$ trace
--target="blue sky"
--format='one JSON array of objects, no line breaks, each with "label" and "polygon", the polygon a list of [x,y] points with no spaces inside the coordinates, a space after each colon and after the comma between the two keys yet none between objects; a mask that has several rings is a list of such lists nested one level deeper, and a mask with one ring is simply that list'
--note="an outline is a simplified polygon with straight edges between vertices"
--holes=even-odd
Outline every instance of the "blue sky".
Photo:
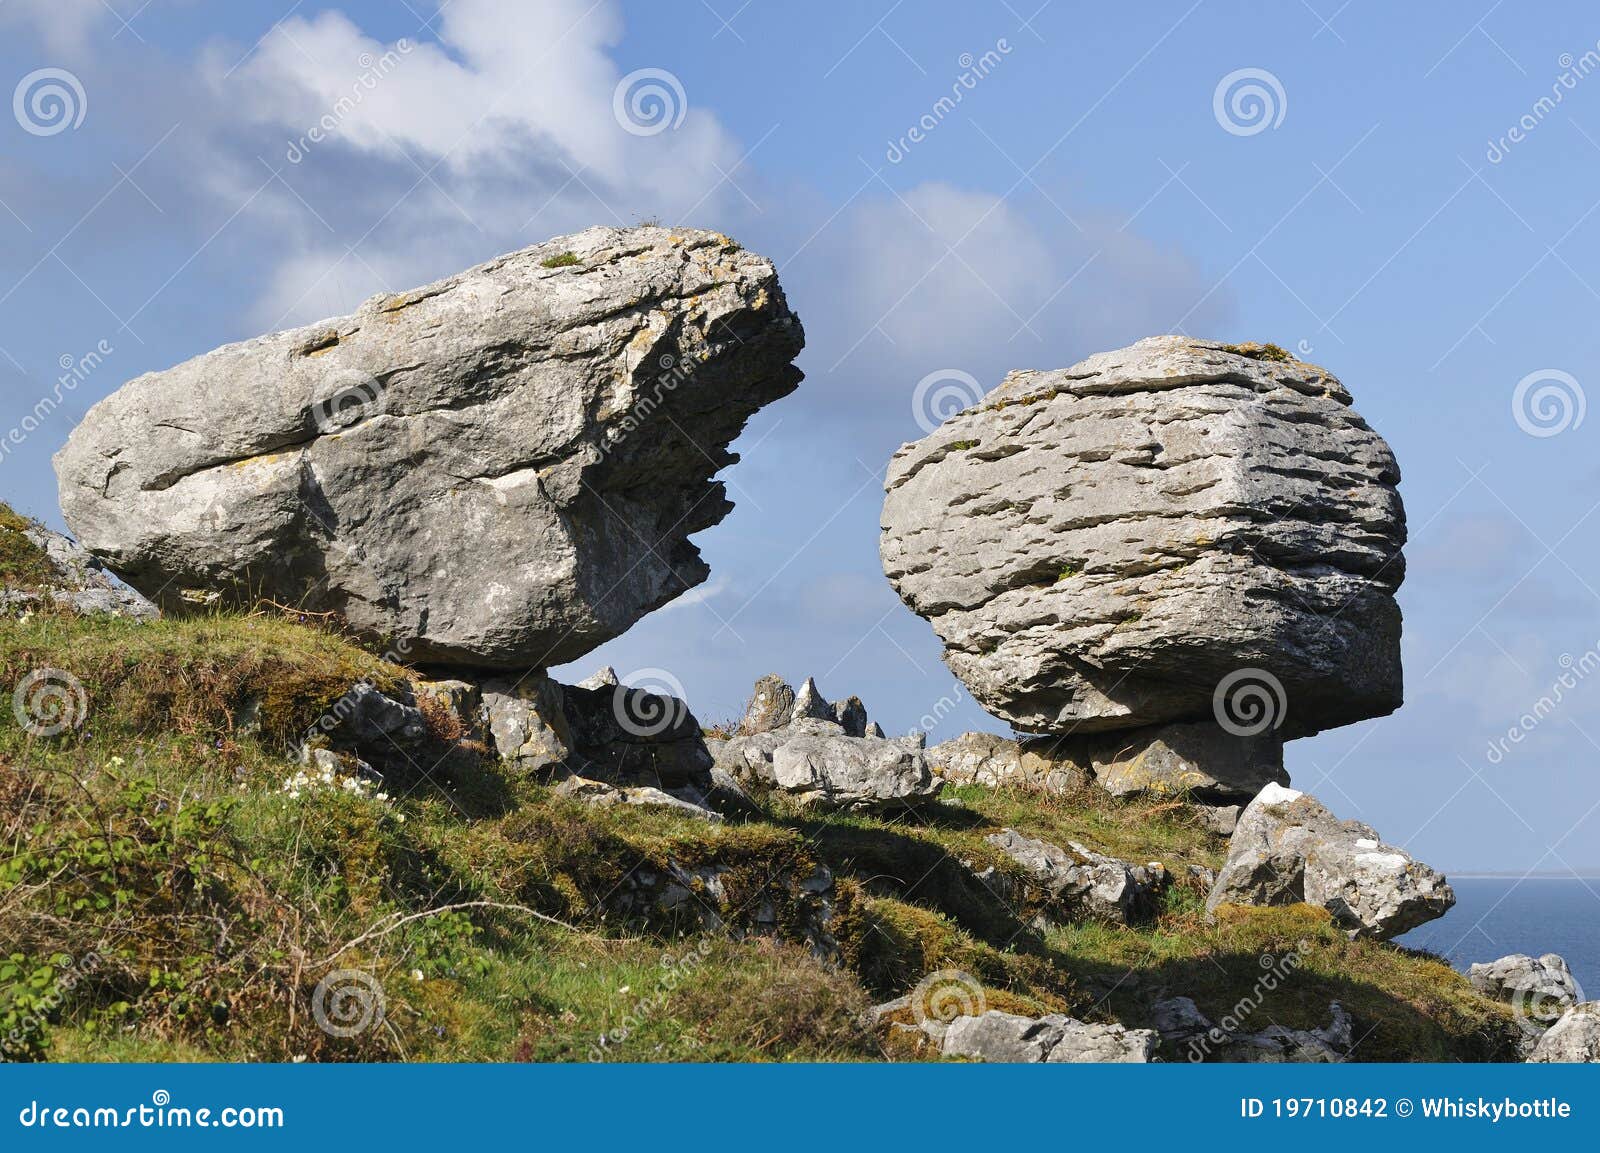
[{"label": "blue sky", "polygon": [[[0,427],[17,425],[62,372],[105,342],[103,362],[0,459],[0,497],[60,526],[49,458],[87,407],[126,380],[238,338],[347,311],[372,292],[405,288],[567,230],[646,218],[724,230],[774,259],[809,335],[802,390],[756,417],[727,476],[738,509],[699,540],[714,569],[711,582],[581,663],[670,671],[704,720],[735,714],[758,674],[815,675],[830,696],[857,693],[890,730],[936,715],[931,740],[996,725],[957,690],[929,627],[902,609],[876,564],[881,471],[896,445],[920,435],[911,393],[927,373],[959,369],[991,388],[1009,368],[1053,368],[1157,332],[1275,341],[1337,372],[1400,459],[1412,536],[1404,589],[1407,705],[1397,714],[1291,745],[1294,781],[1441,867],[1600,872],[1600,686],[1572,673],[1600,643],[1599,416],[1529,408],[1540,387],[1578,402],[1594,386],[1600,293],[1600,76],[1586,74],[1600,38],[1600,15],[1575,0],[1526,11],[1498,3],[1156,3],[1116,8],[1030,0],[825,4],[465,0],[368,3],[0,0],[0,78],[11,88],[42,68],[71,73],[69,124],[0,116]],[[612,111],[618,81],[640,68],[668,71],[682,88],[682,123],[649,137],[623,132]],[[1267,74],[1268,123],[1231,118],[1223,78],[1244,69]],[[291,146],[389,54],[394,62],[329,133],[291,162]],[[990,62],[953,111],[934,106],[985,52]],[[1576,683],[1549,715],[1519,722],[1566,672]],[[926,114],[935,122],[923,140],[892,150]],[[1489,745],[1516,725],[1528,733],[1496,756]]]}]

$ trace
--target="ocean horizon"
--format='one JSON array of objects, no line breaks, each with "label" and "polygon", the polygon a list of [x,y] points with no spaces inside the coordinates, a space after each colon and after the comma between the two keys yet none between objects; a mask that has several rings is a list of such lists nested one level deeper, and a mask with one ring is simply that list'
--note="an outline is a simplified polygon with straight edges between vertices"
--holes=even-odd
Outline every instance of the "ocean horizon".
[{"label": "ocean horizon", "polygon": [[1566,960],[1586,999],[1600,998],[1600,878],[1580,876],[1457,873],[1450,878],[1459,901],[1448,914],[1396,939],[1398,944],[1437,953],[1463,973],[1475,962],[1487,962],[1512,953],[1557,953]]}]

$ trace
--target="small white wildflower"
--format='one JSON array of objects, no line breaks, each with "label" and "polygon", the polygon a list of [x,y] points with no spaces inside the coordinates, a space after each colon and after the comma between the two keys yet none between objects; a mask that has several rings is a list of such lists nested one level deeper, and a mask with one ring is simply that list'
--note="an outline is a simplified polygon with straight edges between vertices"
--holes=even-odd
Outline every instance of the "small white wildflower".
[{"label": "small white wildflower", "polygon": [[413,982],[422,982],[424,979],[424,975],[421,969],[414,969],[410,971],[410,976]]}]

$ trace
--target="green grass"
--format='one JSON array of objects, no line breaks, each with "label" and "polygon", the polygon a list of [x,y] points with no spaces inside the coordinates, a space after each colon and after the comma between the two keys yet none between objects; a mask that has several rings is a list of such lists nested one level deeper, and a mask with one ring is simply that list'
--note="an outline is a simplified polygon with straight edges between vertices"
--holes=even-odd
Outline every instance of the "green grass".
[{"label": "green grass", "polygon": [[[290,744],[358,678],[392,689],[406,673],[329,630],[280,615],[224,615],[138,624],[52,611],[0,628],[0,691],[47,667],[80,683],[86,710],[54,737],[29,734],[10,708],[0,709],[0,1026],[10,1056],[75,1060],[849,1060],[933,1055],[902,1032],[868,1033],[861,1012],[943,968],[972,973],[990,1006],[1142,1024],[1155,997],[1185,993],[1219,1016],[1252,990],[1266,954],[1297,947],[1303,961],[1254,1018],[1316,1027],[1336,997],[1358,1018],[1359,1059],[1482,1059],[1509,1054],[1511,1017],[1437,960],[1335,932],[1324,914],[1307,908],[1233,911],[1208,924],[1186,865],[1217,866],[1223,848],[1183,801],[1116,800],[1087,787],[1067,797],[973,787],[946,790],[949,803],[897,817],[817,816],[768,800],[756,819],[715,825],[644,807],[586,808],[446,741],[445,725],[418,750],[380,762],[390,800],[338,791],[286,796]],[[1137,861],[1161,860],[1178,879],[1155,921],[1135,928],[1089,923],[1041,930],[1042,895],[1023,887],[1013,906],[997,899],[974,874],[990,867],[1020,883],[1019,869],[984,839],[1000,827]],[[342,969],[371,974],[384,990],[383,1023],[347,1038],[319,1029],[313,1010],[319,981]],[[689,908],[714,907],[726,929],[707,932],[699,915],[618,903],[633,877],[674,866],[722,870],[723,894],[700,890]],[[824,864],[837,878],[832,921],[839,963],[819,962],[804,945],[809,908],[796,883]]]},{"label": "green grass", "polygon": [[553,269],[580,265],[582,260],[570,251],[563,251],[562,253],[546,258],[540,262],[542,267],[549,269]]},{"label": "green grass", "polygon": [[48,582],[52,574],[52,568],[45,553],[24,534],[35,525],[0,503],[0,588],[22,591],[35,591]]}]

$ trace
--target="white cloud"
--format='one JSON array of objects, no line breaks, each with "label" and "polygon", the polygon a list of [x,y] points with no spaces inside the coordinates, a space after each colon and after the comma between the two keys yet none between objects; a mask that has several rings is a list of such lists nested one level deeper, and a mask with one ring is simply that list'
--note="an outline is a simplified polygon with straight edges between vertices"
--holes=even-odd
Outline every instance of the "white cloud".
[{"label": "white cloud", "polygon": [[75,53],[84,47],[90,30],[100,21],[113,19],[102,0],[0,0],[0,27],[19,24],[33,28],[48,49],[55,52]]},{"label": "white cloud", "polygon": [[[269,160],[325,218],[356,200],[367,219],[379,222],[353,255],[276,183],[261,195],[293,220],[280,240],[285,251],[258,310],[264,320],[306,321],[323,312],[314,302],[334,274],[360,286],[360,294],[412,285],[503,251],[597,222],[630,223],[641,215],[713,214],[732,191],[719,181],[737,163],[739,150],[717,120],[686,91],[681,124],[653,136],[629,132],[612,111],[622,73],[607,54],[621,33],[614,5],[558,0],[532,5],[500,0],[455,0],[436,26],[438,42],[379,42],[338,11],[291,18],[270,31],[244,65],[222,50],[209,52],[201,70],[216,103],[228,110],[217,147],[238,152],[240,128],[253,128]],[[221,163],[210,179],[225,204],[250,196],[265,175],[253,158],[243,166]],[[317,193],[335,171],[345,180],[359,172],[359,184]],[[360,297],[341,294],[345,308]]]}]

